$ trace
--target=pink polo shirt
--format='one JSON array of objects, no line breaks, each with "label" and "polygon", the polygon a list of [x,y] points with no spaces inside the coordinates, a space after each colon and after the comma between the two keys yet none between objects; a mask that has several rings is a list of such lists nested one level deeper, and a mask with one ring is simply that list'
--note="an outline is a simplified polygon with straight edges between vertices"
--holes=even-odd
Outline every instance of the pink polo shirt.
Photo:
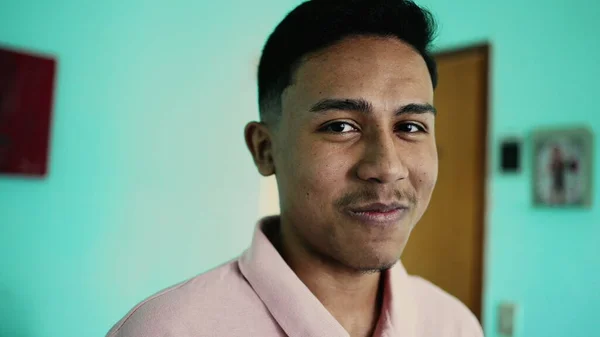
[{"label": "pink polo shirt", "polygon": [[[263,225],[278,222],[264,220],[257,225],[251,246],[240,258],[160,292],[137,305],[107,333],[107,337],[199,337],[212,336],[235,337],[259,336],[320,337],[348,337],[350,336],[289,267],[263,232]],[[480,325],[472,313],[458,300],[427,281],[407,274],[400,262],[384,273],[385,280],[384,302],[374,337],[478,337],[483,335]]]}]

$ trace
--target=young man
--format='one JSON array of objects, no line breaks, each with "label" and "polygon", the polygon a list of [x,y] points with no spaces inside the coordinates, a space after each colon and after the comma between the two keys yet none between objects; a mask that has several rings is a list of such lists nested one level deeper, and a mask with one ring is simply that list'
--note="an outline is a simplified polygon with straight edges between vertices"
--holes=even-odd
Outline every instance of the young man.
[{"label": "young man", "polygon": [[429,52],[434,23],[430,14],[411,2],[400,0],[311,0],[300,5],[279,24],[265,45],[258,71],[259,104],[261,121],[248,123],[245,133],[247,144],[260,174],[267,176],[275,173],[279,189],[281,216],[264,219],[258,223],[251,246],[239,259],[159,293],[137,306],[108,332],[110,337],[209,336],[261,336],[324,337],[353,336],[460,337],[483,336],[476,319],[462,303],[425,280],[407,275],[399,260],[412,230],[427,208],[437,177],[437,154],[434,134],[435,114],[433,94],[437,79],[435,64]]}]

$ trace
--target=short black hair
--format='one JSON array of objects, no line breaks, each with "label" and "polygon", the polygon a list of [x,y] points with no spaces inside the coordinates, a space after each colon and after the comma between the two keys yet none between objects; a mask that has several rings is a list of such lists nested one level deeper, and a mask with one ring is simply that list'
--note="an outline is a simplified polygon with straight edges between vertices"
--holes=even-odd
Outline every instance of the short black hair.
[{"label": "short black hair", "polygon": [[263,49],[258,68],[258,90],[259,108],[261,120],[266,121],[279,117],[281,113],[281,94],[291,83],[295,72],[298,68],[304,56],[326,48],[349,36],[376,36],[396,38],[412,46],[424,59],[428,68],[434,89],[437,85],[437,68],[430,49],[437,28],[432,13],[409,0],[309,0],[299,5],[284,18],[270,35]]}]

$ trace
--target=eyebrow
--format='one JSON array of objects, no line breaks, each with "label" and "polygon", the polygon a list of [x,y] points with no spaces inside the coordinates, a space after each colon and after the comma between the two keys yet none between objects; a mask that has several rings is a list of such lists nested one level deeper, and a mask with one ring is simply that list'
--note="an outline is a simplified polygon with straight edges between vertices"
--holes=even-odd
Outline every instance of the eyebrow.
[{"label": "eyebrow", "polygon": [[[372,114],[374,110],[373,105],[365,99],[360,98],[356,99],[324,99],[311,106],[310,111],[320,113],[332,110],[351,111],[355,111],[367,114]],[[421,114],[428,113],[437,114],[437,110],[433,105],[426,103],[412,103],[399,107],[395,112],[395,116],[406,114]]]}]

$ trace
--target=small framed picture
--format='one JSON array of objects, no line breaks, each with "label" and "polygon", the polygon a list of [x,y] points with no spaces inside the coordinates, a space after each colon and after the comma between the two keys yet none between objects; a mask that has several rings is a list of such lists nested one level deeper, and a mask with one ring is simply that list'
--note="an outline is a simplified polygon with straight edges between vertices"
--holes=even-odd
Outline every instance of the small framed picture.
[{"label": "small framed picture", "polygon": [[533,148],[533,201],[535,206],[544,207],[585,208],[590,207],[592,202],[593,156],[593,134],[588,128],[570,128],[568,129],[551,129],[536,131],[532,136]]},{"label": "small framed picture", "polygon": [[0,175],[15,175],[42,178],[48,174],[54,86],[57,68],[57,60],[51,57],[39,55],[19,50],[8,49],[0,46]]}]

